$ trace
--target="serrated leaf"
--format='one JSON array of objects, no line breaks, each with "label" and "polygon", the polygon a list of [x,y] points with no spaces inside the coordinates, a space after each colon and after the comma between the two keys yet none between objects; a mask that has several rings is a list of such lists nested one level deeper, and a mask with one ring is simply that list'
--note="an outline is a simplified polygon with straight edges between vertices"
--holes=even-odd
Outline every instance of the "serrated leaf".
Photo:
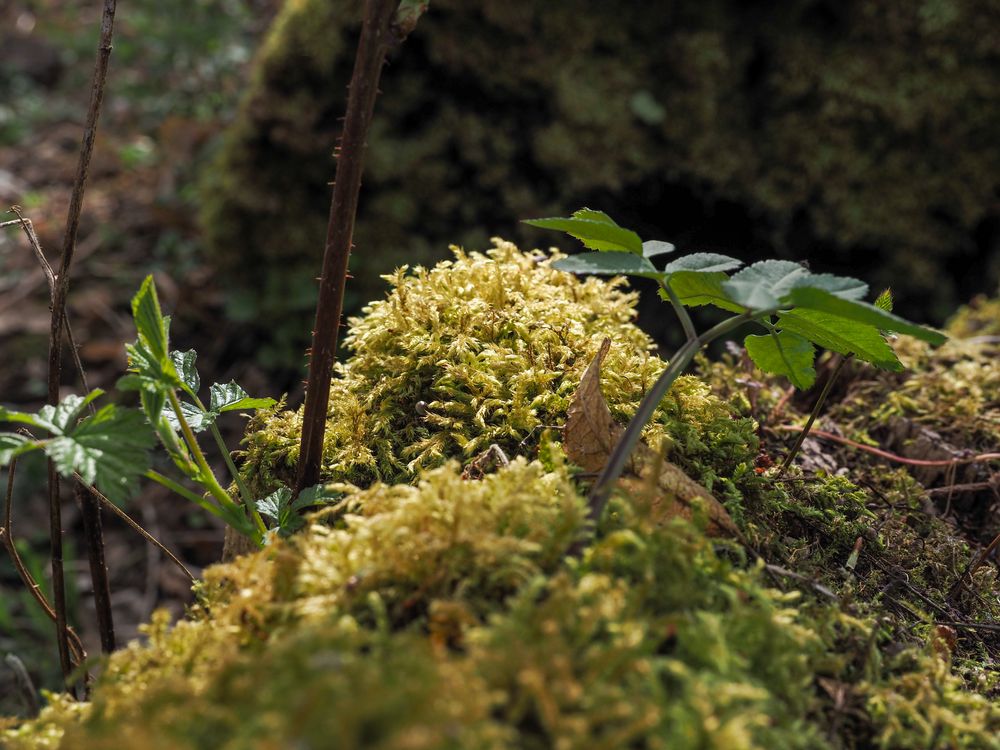
[{"label": "serrated leaf", "polygon": [[799,264],[788,261],[776,260],[765,260],[742,269],[722,284],[722,288],[731,299],[741,305],[752,310],[763,310],[777,307],[781,296],[791,288],[795,281],[809,274],[807,270]]},{"label": "serrated leaf", "polygon": [[[556,217],[527,220],[523,223],[542,228],[562,231],[579,240],[588,248],[600,251],[614,251],[634,253],[641,256],[643,251],[641,238],[634,232],[619,226],[605,214],[583,209],[573,217],[565,218]],[[576,218],[581,215],[589,218]]]},{"label": "serrated leaf", "polygon": [[234,380],[225,385],[216,383],[210,387],[210,411],[221,413],[242,409],[253,410],[272,407],[276,402],[273,398],[258,398],[250,397]]},{"label": "serrated leaf", "polygon": [[150,468],[149,450],[154,442],[153,431],[140,411],[107,405],[94,414],[73,425],[62,434],[43,442],[44,451],[53,461],[60,474],[69,477],[78,472],[86,483],[93,484],[113,502],[122,503],[137,491],[139,478]]},{"label": "serrated leaf", "polygon": [[892,349],[877,328],[870,325],[818,311],[799,307],[791,311],[782,312],[778,320],[778,327],[785,331],[796,333],[827,349],[845,355],[853,355],[878,367],[894,371],[901,371],[903,367]]},{"label": "serrated leaf", "polygon": [[0,465],[6,465],[14,458],[35,449],[39,447],[39,443],[26,436],[18,433],[4,432],[0,434]]},{"label": "serrated leaf", "polygon": [[170,352],[170,358],[181,380],[187,388],[188,392],[192,395],[197,394],[200,387],[200,377],[195,364],[197,356],[197,352],[193,349],[185,352],[175,351]]},{"label": "serrated leaf", "polygon": [[673,274],[682,271],[687,271],[707,273],[721,273],[737,269],[742,265],[742,261],[728,256],[712,253],[693,253],[674,260],[666,265],[662,271],[668,277]]},{"label": "serrated leaf", "polygon": [[887,312],[867,303],[846,299],[836,296],[825,290],[812,288],[795,288],[786,295],[786,301],[798,307],[815,310],[870,325],[883,330],[892,331],[909,335],[936,345],[948,340],[944,334],[912,323],[891,313]]},{"label": "serrated leaf", "polygon": [[128,369],[135,377],[124,376],[118,383],[118,388],[126,390],[139,390],[156,389],[165,390],[183,387],[183,383],[171,358],[158,359],[147,347],[141,338],[134,343],[125,345],[128,356]]},{"label": "serrated leaf", "polygon": [[279,522],[284,511],[288,508],[292,495],[291,490],[287,487],[282,487],[265,497],[255,501],[256,510],[262,515],[270,519],[275,522]]},{"label": "serrated leaf", "polygon": [[[194,433],[203,431],[214,424],[219,412],[210,411],[203,411],[195,405],[182,400],[180,404],[182,416]],[[161,412],[171,428],[177,431],[181,430],[181,425],[173,409],[167,409]]]},{"label": "serrated leaf", "polygon": [[582,253],[565,258],[560,258],[552,263],[552,267],[564,271],[580,274],[613,275],[628,275],[650,277],[658,276],[659,272],[648,259],[631,253],[610,251],[600,252]]},{"label": "serrated leaf", "polygon": [[816,288],[845,299],[861,299],[867,292],[867,285],[856,279],[828,274],[814,274],[800,264],[779,260],[767,260],[750,265],[734,275],[722,286],[732,299],[752,310],[761,310],[777,308],[783,299],[793,288]]},{"label": "serrated leaf", "polygon": [[140,341],[156,361],[162,364],[168,360],[168,324],[164,319],[159,303],[153,278],[150,274],[144,280],[132,301],[132,312]]},{"label": "serrated leaf", "polygon": [[140,389],[140,400],[148,421],[152,424],[156,424],[159,419],[162,412],[166,401],[166,395],[162,389],[144,389]]},{"label": "serrated leaf", "polygon": [[322,505],[326,505],[341,499],[344,493],[342,492],[331,490],[325,484],[319,484],[304,489],[294,501],[290,504],[290,509],[294,511],[298,511],[304,508]]},{"label": "serrated leaf", "polygon": [[892,312],[893,308],[893,302],[892,293],[890,288],[885,288],[879,295],[874,302],[874,306],[886,312]]},{"label": "serrated leaf", "polygon": [[717,272],[676,271],[670,275],[670,286],[685,306],[700,306],[710,304],[725,310],[742,314],[744,308],[729,297],[722,285],[728,277],[725,273]]},{"label": "serrated leaf", "polygon": [[749,355],[758,368],[765,372],[785,376],[796,388],[807,389],[815,383],[816,374],[813,364],[815,356],[815,351],[812,343],[806,339],[791,332],[783,331],[766,335],[748,335],[744,343]]},{"label": "serrated leaf", "polygon": [[676,249],[675,245],[671,243],[663,241],[651,240],[642,243],[642,255],[647,258],[654,257],[663,254],[673,253]]}]

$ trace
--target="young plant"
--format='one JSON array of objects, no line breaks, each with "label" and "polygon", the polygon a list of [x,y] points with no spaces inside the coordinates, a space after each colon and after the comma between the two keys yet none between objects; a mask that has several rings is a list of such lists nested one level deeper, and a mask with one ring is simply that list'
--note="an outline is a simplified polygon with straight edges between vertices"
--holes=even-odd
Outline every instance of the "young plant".
[{"label": "young plant", "polygon": [[[122,504],[137,492],[140,478],[150,479],[183,496],[261,546],[271,533],[289,534],[303,525],[300,510],[336,499],[321,486],[306,489],[294,503],[287,487],[262,499],[253,498],[231,458],[215,421],[225,412],[265,409],[276,403],[272,398],[251,398],[236,382],[210,385],[208,406],[198,397],[201,381],[195,365],[196,351],[171,351],[169,345],[169,318],[162,314],[152,277],[147,277],[131,302],[138,340],[126,347],[129,359],[128,373],[117,382],[119,390],[139,392],[141,410],[109,404],[84,417],[84,410],[104,392],[96,388],[84,397],[69,395],[56,406],[46,405],[36,415],[0,407],[0,421],[18,423],[46,433],[44,438],[18,432],[0,432],[0,465],[5,465],[24,453],[42,449],[53,462],[59,474],[93,486],[115,504]],[[208,430],[222,455],[237,488],[239,499],[234,499],[213,472],[195,434]],[[152,468],[150,452],[157,438],[183,477],[197,485],[203,495]],[[263,521],[262,514],[272,520],[271,530]]]},{"label": "young plant", "polygon": [[[897,372],[903,367],[884,338],[883,331],[898,332],[938,345],[947,339],[943,334],[909,322],[878,305],[862,301],[869,289],[865,283],[849,277],[813,273],[801,264],[780,260],[765,260],[738,270],[744,264],[735,258],[712,253],[693,253],[677,258],[658,270],[650,258],[673,253],[676,247],[664,241],[644,241],[634,232],[620,226],[603,212],[583,208],[567,218],[547,218],[526,221],[533,226],[566,232],[592,251],[557,260],[552,266],[571,273],[638,276],[658,282],[660,296],[672,305],[687,338],[670,359],[669,364],[645,396],[590,492],[590,513],[595,520],[601,516],[613,486],[617,482],[648,421],[676,378],[686,369],[701,348],[749,323],[760,327],[761,333],[747,335],[743,342],[750,357],[761,370],[786,377],[798,389],[808,389],[816,380],[814,365],[817,346]],[[712,305],[733,315],[699,334],[685,308]]]}]

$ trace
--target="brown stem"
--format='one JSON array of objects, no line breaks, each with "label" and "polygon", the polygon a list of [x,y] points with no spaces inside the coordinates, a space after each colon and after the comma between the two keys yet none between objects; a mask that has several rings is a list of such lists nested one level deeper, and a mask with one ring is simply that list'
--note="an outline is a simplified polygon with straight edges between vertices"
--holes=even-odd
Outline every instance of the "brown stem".
[{"label": "brown stem", "polygon": [[[44,596],[40,586],[34,579],[21,558],[13,539],[12,518],[12,501],[17,459],[12,459],[8,467],[7,488],[5,497],[3,526],[0,530],[0,537],[23,584],[47,616],[55,623],[56,619],[56,613]],[[87,655],[80,639],[72,628],[68,628],[69,646],[77,663],[81,663],[85,660]]]},{"label": "brown stem", "polygon": [[[70,269],[75,248],[84,195],[103,97],[112,41],[116,0],[104,0],[100,34],[90,100],[69,209],[60,263],[53,294],[50,326],[48,368],[48,402],[53,405],[58,404],[61,376],[62,333],[64,322],[66,301],[69,289]],[[60,495],[60,481],[54,465],[50,460],[48,465],[49,519],[54,610],[56,619],[56,636],[63,675],[68,681],[74,668],[69,651],[63,561]]]},{"label": "brown stem", "polygon": [[115,639],[108,572],[105,560],[100,507],[98,500],[77,481],[74,487],[75,498],[80,505],[92,582],[94,601],[101,644],[103,653],[111,653],[115,648]]},{"label": "brown stem", "polygon": [[364,20],[350,84],[343,132],[339,143],[336,176],[331,203],[319,295],[312,341],[304,410],[296,492],[318,483],[325,432],[330,383],[337,346],[344,290],[363,169],[365,150],[382,68],[389,48],[401,42],[416,18],[402,24],[397,17],[399,0],[367,0]]}]

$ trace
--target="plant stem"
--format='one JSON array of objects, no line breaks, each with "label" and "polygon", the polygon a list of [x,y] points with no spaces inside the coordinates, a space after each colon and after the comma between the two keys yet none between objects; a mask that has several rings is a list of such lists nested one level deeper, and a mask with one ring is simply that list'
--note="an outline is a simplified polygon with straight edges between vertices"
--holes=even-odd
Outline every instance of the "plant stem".
[{"label": "plant stem", "polygon": [[100,509],[97,499],[90,493],[86,491],[80,482],[75,482],[74,493],[81,508],[81,513],[88,552],[88,557],[93,587],[94,601],[102,651],[108,655],[116,648],[108,569],[105,561]]},{"label": "plant stem", "polygon": [[677,294],[671,287],[668,282],[661,278],[659,282],[661,287],[667,295],[670,302],[676,314],[679,319],[687,341],[691,341],[697,338],[697,334],[692,321],[686,309]]},{"label": "plant stem", "polygon": [[221,519],[223,516],[219,508],[174,480],[154,470],[150,469],[143,475],[147,478],[165,487],[175,493],[194,503],[211,514]]},{"label": "plant stem", "polygon": [[687,368],[701,347],[754,319],[770,315],[771,310],[754,314],[748,312],[723,321],[699,336],[686,342],[672,357],[668,366],[645,395],[638,408],[612,452],[603,470],[591,489],[588,497],[589,517],[595,524],[599,521],[607,504],[612,489],[621,475],[633,450],[640,439],[643,430],[676,378]]},{"label": "plant stem", "polygon": [[338,342],[339,326],[368,133],[373,115],[381,72],[388,49],[403,40],[417,18],[397,19],[398,0],[368,0],[350,84],[343,132],[340,140],[335,182],[331,203],[321,279],[310,356],[300,447],[296,493],[318,483],[325,434],[330,382]]},{"label": "plant stem", "polygon": [[825,383],[804,427],[797,437],[781,465],[776,478],[781,478],[790,466],[794,458],[802,446],[822,408],[833,384],[839,375],[850,356],[841,356],[834,370]]},{"label": "plant stem", "polygon": [[[105,0],[90,100],[69,209],[63,244],[61,261],[52,297],[47,380],[49,405],[58,404],[61,373],[62,336],[72,260],[74,253],[83,201],[102,103],[111,50],[116,4],[116,0]],[[69,651],[63,558],[59,475],[51,459],[48,464],[49,528],[50,533],[53,594],[53,606],[56,617],[56,637],[62,671],[67,682],[71,679],[73,667]]]}]

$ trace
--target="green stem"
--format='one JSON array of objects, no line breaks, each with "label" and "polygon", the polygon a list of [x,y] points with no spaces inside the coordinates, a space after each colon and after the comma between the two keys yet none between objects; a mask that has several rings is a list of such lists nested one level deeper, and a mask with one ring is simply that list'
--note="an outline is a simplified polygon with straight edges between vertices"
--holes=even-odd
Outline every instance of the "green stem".
[{"label": "green stem", "polygon": [[234,510],[239,508],[226,491],[221,487],[202,452],[195,436],[184,416],[175,391],[171,388],[168,392],[168,397],[176,416],[189,450],[200,472],[200,481],[218,502],[221,508],[232,514]]},{"label": "green stem", "polygon": [[688,342],[693,341],[698,337],[692,321],[686,309],[677,294],[671,287],[668,281],[661,278],[659,281],[661,287],[665,292],[676,314],[679,319]]},{"label": "green stem", "polygon": [[[266,533],[267,529],[260,515],[254,506],[252,496],[240,473],[232,460],[230,453],[214,420],[209,427],[211,433],[232,477],[235,482],[247,512],[260,534]],[[208,411],[202,401],[189,389],[185,389],[193,399],[197,407],[203,412]]]},{"label": "green stem", "polygon": [[206,511],[217,517],[222,518],[222,514],[217,507],[200,496],[174,480],[154,470],[150,469],[143,475],[147,478],[165,487],[175,493],[194,503]]},{"label": "green stem", "polygon": [[776,478],[781,478],[790,466],[809,433],[825,402],[833,384],[836,380],[845,364],[853,355],[849,355],[845,357],[843,355],[832,373],[825,383],[804,427],[797,437],[779,469]]},{"label": "green stem", "polygon": [[595,524],[601,517],[607,504],[612,489],[622,474],[629,458],[640,438],[645,425],[649,422],[663,398],[675,380],[688,366],[701,348],[717,338],[727,334],[749,321],[770,315],[773,311],[747,312],[723,321],[702,334],[688,341],[675,353],[667,367],[643,398],[636,412],[612,452],[605,467],[588,495],[589,516]]}]

